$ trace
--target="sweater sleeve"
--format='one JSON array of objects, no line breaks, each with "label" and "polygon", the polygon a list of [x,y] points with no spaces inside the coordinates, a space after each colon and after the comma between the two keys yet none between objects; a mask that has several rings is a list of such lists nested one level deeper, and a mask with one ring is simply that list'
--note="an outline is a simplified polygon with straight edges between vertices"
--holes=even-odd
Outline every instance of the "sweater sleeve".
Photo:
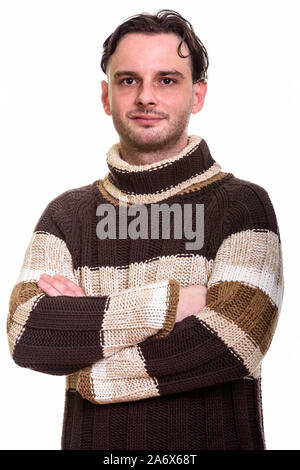
[{"label": "sweater sleeve", "polygon": [[[165,338],[149,338],[137,344],[121,350],[108,358],[97,362],[89,369],[81,371],[74,387],[86,398],[95,403],[101,404],[115,402],[130,401],[171,394],[215,385],[249,376],[259,377],[261,361],[269,348],[277,323],[282,301],[284,289],[281,242],[275,213],[267,192],[255,184],[255,192],[252,187],[239,192],[239,196],[227,214],[223,227],[225,235],[217,251],[207,285],[207,304],[197,315],[192,315],[175,324],[171,333]],[[88,379],[92,385],[92,394],[88,393]]]},{"label": "sweater sleeve", "polygon": [[7,329],[9,347],[12,358],[19,366],[54,375],[66,375],[79,370],[102,358],[106,358],[121,349],[137,343],[153,335],[158,338],[168,334],[173,327],[175,321],[179,287],[178,283],[171,279],[122,290],[109,295],[80,297],[64,296],[49,297],[37,284],[41,274],[46,273],[50,275],[61,274],[79,285],[72,263],[72,257],[65,240],[60,224],[54,220],[57,207],[57,200],[48,204],[35,228],[25,254],[21,271],[10,295]]}]

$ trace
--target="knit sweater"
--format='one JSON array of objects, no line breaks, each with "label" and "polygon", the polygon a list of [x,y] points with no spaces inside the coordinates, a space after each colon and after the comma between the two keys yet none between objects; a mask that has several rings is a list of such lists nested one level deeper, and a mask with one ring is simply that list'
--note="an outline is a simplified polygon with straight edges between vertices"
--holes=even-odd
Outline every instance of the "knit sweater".
[{"label": "knit sweater", "polygon": [[[62,449],[132,450],[154,450],[265,449],[261,393],[261,363],[270,345],[278,321],[284,289],[281,242],[276,216],[268,194],[261,186],[222,171],[221,166],[213,158],[205,140],[196,135],[190,135],[185,148],[177,155],[152,164],[132,165],[122,159],[118,142],[107,153],[108,172],[105,177],[85,186],[66,191],[53,199],[46,207],[34,229],[19,276],[11,293],[7,326],[10,354],[17,365],[44,373],[66,376],[65,405],[62,435]],[[150,237],[151,207],[165,203],[170,209],[173,204],[182,209],[191,204],[193,229],[196,225],[196,204],[204,208],[203,240],[202,247],[186,245],[190,240],[184,232],[180,238],[174,236],[174,219],[170,218],[170,237],[163,237],[161,224],[158,237]],[[119,221],[120,212],[135,205],[144,206],[149,217],[148,236],[133,239],[129,236],[99,237],[96,226],[101,219],[96,209],[103,204],[109,204],[115,211],[117,229],[124,229],[124,223]],[[180,287],[200,284],[207,287],[206,306],[197,313],[175,322]],[[37,284],[42,273],[63,275],[80,286],[87,296],[48,296]],[[50,398],[51,391],[45,389],[45,401]],[[135,219],[128,216],[127,224]]]}]

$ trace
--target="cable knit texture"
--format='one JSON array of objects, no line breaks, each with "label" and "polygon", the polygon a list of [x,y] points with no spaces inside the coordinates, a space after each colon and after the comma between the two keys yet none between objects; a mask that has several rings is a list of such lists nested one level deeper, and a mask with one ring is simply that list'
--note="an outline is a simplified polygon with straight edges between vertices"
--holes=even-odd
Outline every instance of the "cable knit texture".
[{"label": "cable knit texture", "polygon": [[[10,353],[17,365],[48,374],[66,375],[65,407],[61,449],[153,450],[265,449],[261,395],[261,362],[270,346],[278,320],[284,289],[281,240],[275,212],[267,192],[260,186],[222,171],[221,166],[214,160],[204,139],[192,134],[182,152],[170,158],[148,165],[130,165],[122,159],[119,144],[112,145],[107,154],[108,172],[104,178],[85,186],[64,192],[50,202],[37,222],[27,249],[19,276],[11,292],[7,328]],[[204,209],[203,246],[187,249],[187,242],[192,242],[183,229],[181,238],[174,237],[174,220],[171,215],[169,238],[163,237],[160,223],[158,237],[150,237],[151,210],[154,204],[176,205],[183,209],[187,203],[192,209],[193,231],[196,226],[196,204],[202,204]],[[115,210],[117,234],[134,219],[119,219],[120,212],[134,205],[143,205],[149,219],[148,236],[133,239],[128,236],[102,239],[97,236],[98,206],[107,203]],[[207,287],[207,301],[204,309],[175,323],[180,287],[200,284]],[[50,297],[41,290],[37,283],[42,273],[63,275],[80,286],[87,296],[80,297],[62,296]],[[45,403],[49,402],[52,390],[45,390]]]}]

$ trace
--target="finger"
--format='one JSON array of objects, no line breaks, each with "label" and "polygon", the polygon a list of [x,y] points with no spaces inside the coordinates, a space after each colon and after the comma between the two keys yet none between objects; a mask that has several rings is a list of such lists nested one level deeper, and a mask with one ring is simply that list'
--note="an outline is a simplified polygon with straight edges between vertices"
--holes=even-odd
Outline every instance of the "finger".
[{"label": "finger", "polygon": [[68,295],[67,290],[69,293],[69,289],[63,284],[61,280],[56,279],[56,278],[51,276],[47,274],[43,274],[41,277],[41,280],[45,280],[47,283],[58,291],[58,294],[55,295]]},{"label": "finger", "polygon": [[54,277],[61,281],[69,290],[71,292],[77,296],[81,296],[85,295],[84,291],[76,284],[74,282],[63,276],[58,274],[57,273]]},{"label": "finger", "polygon": [[52,293],[52,295],[56,295],[77,296],[85,296],[84,291],[76,284],[65,277],[61,275],[57,274],[53,276],[47,275],[49,274],[43,273],[40,278],[41,281],[46,281],[48,285],[52,286],[52,288],[56,289],[56,293],[48,287],[48,291]]},{"label": "finger", "polygon": [[72,293],[73,291],[68,287],[66,285],[62,280],[57,278],[54,276],[51,281],[49,281],[52,285],[54,287],[62,294],[60,295],[73,295]]},{"label": "finger", "polygon": [[57,296],[62,294],[53,286],[48,282],[46,280],[40,279],[37,284],[46,294],[52,296]]},{"label": "finger", "polygon": [[48,282],[41,280],[38,282],[45,282],[44,290],[50,295],[61,296],[76,296],[73,291],[72,291],[61,282],[56,280],[52,278],[52,280]]}]

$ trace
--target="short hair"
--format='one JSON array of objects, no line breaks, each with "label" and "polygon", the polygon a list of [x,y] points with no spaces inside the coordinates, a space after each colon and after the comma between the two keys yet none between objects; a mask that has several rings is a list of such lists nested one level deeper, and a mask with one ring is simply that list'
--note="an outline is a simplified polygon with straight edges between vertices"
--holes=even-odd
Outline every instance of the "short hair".
[{"label": "short hair", "polygon": [[[143,13],[132,16],[123,21],[108,38],[104,41],[102,57],[100,65],[103,72],[107,75],[107,67],[110,57],[114,52],[120,39],[127,33],[141,32],[147,34],[174,33],[178,35],[182,40],[178,46],[177,51],[178,55],[183,58],[191,56],[192,68],[192,79],[193,83],[199,82],[207,80],[207,71],[209,63],[208,55],[206,49],[203,44],[195,33],[193,27],[189,21],[184,18],[177,12],[173,10],[162,9],[153,14]],[[186,57],[181,54],[181,47],[184,41],[187,45],[190,52]]]}]

